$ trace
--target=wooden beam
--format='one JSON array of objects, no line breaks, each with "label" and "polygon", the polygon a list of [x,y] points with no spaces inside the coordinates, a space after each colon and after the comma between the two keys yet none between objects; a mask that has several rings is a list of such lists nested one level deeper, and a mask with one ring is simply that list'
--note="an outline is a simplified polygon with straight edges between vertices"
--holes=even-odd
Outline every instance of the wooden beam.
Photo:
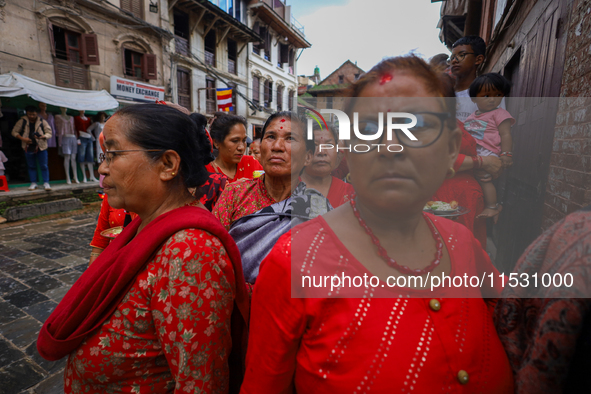
[{"label": "wooden beam", "polygon": [[237,54],[236,58],[237,57],[238,58],[240,54],[243,50],[246,46],[247,48],[248,42],[247,40],[238,51]]},{"label": "wooden beam", "polygon": [[216,16],[212,22],[204,32],[203,35],[205,37],[213,27],[215,24],[220,18],[219,16]]},{"label": "wooden beam", "polygon": [[180,0],[169,0],[169,6],[168,8],[170,12],[178,2]]},{"label": "wooden beam", "polygon": [[199,25],[206,13],[206,9],[204,8],[203,8],[197,19],[196,23],[194,24],[192,29],[191,30],[191,35],[193,35],[197,30]]},{"label": "wooden beam", "polygon": [[220,38],[216,44],[216,46],[218,45],[224,40],[231,28],[231,26],[229,23],[228,26],[224,32],[220,37]]}]

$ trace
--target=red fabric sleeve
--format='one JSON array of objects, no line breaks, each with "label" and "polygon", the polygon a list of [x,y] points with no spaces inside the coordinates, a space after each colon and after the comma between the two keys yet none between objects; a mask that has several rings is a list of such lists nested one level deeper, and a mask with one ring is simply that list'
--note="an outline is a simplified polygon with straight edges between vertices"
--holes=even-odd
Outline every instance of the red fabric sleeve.
[{"label": "red fabric sleeve", "polygon": [[291,264],[291,233],[286,233],[279,241],[261,265],[260,272],[255,285],[252,299],[249,342],[246,363],[246,372],[244,381],[240,392],[244,394],[267,393],[292,393],[296,363],[296,354],[306,327],[305,310],[305,299],[299,298],[291,298],[290,268]]},{"label": "red fabric sleeve", "polygon": [[467,156],[463,154],[459,154],[453,166],[453,169],[457,172],[463,163],[466,157]]},{"label": "red fabric sleeve", "polygon": [[109,215],[110,207],[107,200],[106,194],[101,204],[101,209],[99,215],[97,225],[90,246],[98,248],[105,249],[109,245],[110,241],[109,239],[100,235],[101,232],[109,228],[110,228],[109,221]]}]

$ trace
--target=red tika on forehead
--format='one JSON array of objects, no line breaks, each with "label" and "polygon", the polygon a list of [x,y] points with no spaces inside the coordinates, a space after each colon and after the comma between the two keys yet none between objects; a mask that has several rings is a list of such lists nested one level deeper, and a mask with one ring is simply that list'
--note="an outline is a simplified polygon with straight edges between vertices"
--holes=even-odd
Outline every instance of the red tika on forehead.
[{"label": "red tika on forehead", "polygon": [[285,122],[286,120],[285,119],[281,119],[281,122]]},{"label": "red tika on forehead", "polygon": [[393,78],[394,77],[390,74],[386,74],[388,73],[384,74],[380,77],[380,85],[384,85],[385,83],[390,82]]}]

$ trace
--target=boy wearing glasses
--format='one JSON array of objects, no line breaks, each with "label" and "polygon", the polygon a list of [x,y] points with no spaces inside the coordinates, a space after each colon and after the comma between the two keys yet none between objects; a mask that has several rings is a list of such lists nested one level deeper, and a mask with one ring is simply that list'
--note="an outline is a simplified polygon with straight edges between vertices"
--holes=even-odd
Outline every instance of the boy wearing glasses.
[{"label": "boy wearing glasses", "polygon": [[456,79],[455,90],[458,101],[456,116],[462,123],[474,112],[478,109],[470,98],[469,91],[470,84],[476,79],[478,66],[483,63],[485,59],[486,45],[483,39],[477,36],[466,36],[456,41],[452,47],[452,53],[448,60],[451,69],[451,73]]}]

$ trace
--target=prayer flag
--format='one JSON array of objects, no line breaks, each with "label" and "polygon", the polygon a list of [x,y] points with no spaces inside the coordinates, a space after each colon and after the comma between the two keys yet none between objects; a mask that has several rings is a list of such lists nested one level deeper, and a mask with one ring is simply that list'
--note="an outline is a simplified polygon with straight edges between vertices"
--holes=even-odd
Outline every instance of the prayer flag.
[{"label": "prayer flag", "polygon": [[218,111],[223,111],[228,112],[233,110],[232,95],[232,88],[221,88],[217,90],[217,105]]}]

